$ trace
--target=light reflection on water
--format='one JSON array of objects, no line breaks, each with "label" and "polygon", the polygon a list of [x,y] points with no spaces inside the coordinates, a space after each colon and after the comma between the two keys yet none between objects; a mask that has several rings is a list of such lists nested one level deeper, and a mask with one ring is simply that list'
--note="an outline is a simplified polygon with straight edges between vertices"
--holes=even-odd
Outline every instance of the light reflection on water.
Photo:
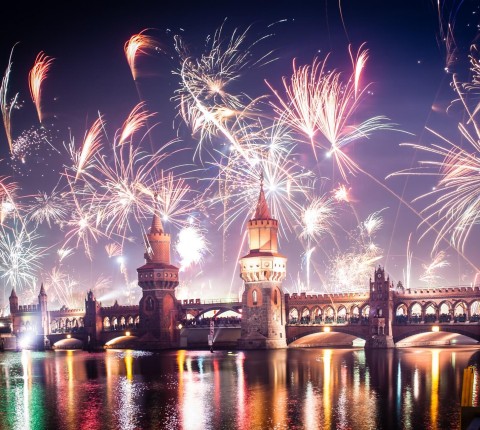
[{"label": "light reflection on water", "polygon": [[460,398],[463,369],[470,365],[475,365],[475,405],[478,406],[478,392],[480,350],[470,347],[452,349],[432,348],[413,348],[384,351],[365,351],[361,349],[296,349],[272,351],[217,351],[213,354],[208,351],[169,351],[158,353],[111,350],[104,353],[88,353],[81,351],[34,352],[6,352],[0,354],[0,429],[182,429],[407,429],[411,428],[460,429]]}]

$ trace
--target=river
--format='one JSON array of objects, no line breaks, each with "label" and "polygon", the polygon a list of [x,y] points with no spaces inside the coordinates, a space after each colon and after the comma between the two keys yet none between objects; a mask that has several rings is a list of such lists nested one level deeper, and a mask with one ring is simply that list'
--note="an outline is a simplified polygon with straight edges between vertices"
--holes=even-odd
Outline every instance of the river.
[{"label": "river", "polygon": [[13,352],[0,353],[0,429],[89,429],[245,429],[460,429],[460,399],[464,367],[475,365],[475,402],[478,407],[480,351],[477,347],[452,348],[412,348],[367,351],[363,349],[290,349],[270,351],[180,351],[148,352],[123,350],[89,353],[83,351]]}]

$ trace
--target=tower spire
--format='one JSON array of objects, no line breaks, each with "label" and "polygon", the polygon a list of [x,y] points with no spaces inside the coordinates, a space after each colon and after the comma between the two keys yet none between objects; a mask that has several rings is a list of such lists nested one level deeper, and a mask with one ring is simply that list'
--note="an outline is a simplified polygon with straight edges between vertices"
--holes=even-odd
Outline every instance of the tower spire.
[{"label": "tower spire", "polygon": [[157,195],[155,192],[154,199],[155,203],[154,204],[154,211],[150,233],[162,233],[164,232],[158,208],[157,199]]},{"label": "tower spire", "polygon": [[260,192],[255,213],[254,219],[261,220],[263,220],[272,219],[266,200],[263,188],[263,181],[264,179],[263,170],[260,174]]}]

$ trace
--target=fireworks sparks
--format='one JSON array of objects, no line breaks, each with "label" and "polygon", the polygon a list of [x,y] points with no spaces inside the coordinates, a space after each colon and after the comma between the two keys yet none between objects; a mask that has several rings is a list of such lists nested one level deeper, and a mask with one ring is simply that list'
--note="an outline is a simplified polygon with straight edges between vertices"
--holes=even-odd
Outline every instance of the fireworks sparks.
[{"label": "fireworks sparks", "polygon": [[155,114],[145,112],[144,110],[145,102],[139,102],[135,107],[129,115],[122,128],[118,142],[118,146],[124,144],[128,138],[131,138],[133,134],[146,125],[149,118]]},{"label": "fireworks sparks", "polygon": [[11,126],[11,114],[17,103],[18,93],[10,100],[8,98],[8,87],[10,76],[12,64],[13,47],[11,51],[6,71],[2,79],[2,82],[0,88],[0,104],[4,126],[6,135],[10,150],[10,152],[13,152],[13,142]]},{"label": "fireworks sparks", "polygon": [[426,228],[421,238],[432,232],[437,233],[432,249],[437,250],[444,241],[459,249],[463,252],[466,241],[473,227],[478,224],[480,207],[478,196],[480,188],[480,182],[479,178],[480,166],[478,155],[480,151],[480,128],[475,120],[478,112],[478,104],[470,108],[468,102],[470,93],[478,90],[479,75],[480,69],[473,55],[471,59],[473,65],[472,70],[476,71],[471,83],[460,85],[454,76],[453,84],[459,97],[459,101],[465,110],[467,121],[458,124],[462,144],[456,144],[432,129],[426,128],[436,137],[444,143],[428,146],[407,143],[402,146],[408,146],[433,158],[420,161],[420,167],[397,172],[391,175],[410,175],[439,177],[438,182],[433,190],[417,197],[415,201],[424,200],[434,198],[433,203],[429,203],[422,211],[425,216],[420,225]]},{"label": "fireworks sparks", "polygon": [[302,213],[303,229],[300,237],[305,237],[311,240],[318,240],[321,236],[331,233],[333,224],[335,223],[335,215],[336,215],[332,199],[323,196],[313,200],[304,208]]},{"label": "fireworks sparks", "polygon": [[[308,137],[316,158],[316,147],[327,149],[326,156],[335,158],[335,164],[344,179],[360,170],[359,166],[345,151],[348,145],[356,141],[369,137],[373,132],[394,127],[385,116],[377,116],[369,118],[358,124],[354,122],[369,85],[361,86],[361,76],[368,57],[368,51],[364,50],[362,45],[354,59],[350,49],[353,71],[347,79],[343,81],[341,72],[327,70],[326,64],[328,56],[323,62],[315,58],[311,66],[298,66],[293,62],[293,74],[289,82],[284,77],[285,99],[267,82],[268,85],[278,100],[278,104],[272,103],[273,107],[281,119]],[[319,132],[324,140],[315,137]]]},{"label": "fireworks sparks", "polygon": [[125,54],[134,80],[136,80],[138,76],[138,72],[135,65],[135,62],[137,55],[142,54],[146,55],[152,50],[157,50],[157,43],[154,38],[146,34],[144,29],[143,31],[139,33],[134,35],[125,43],[124,48]]},{"label": "fireworks sparks", "polygon": [[89,130],[86,134],[82,147],[81,151],[76,154],[72,154],[76,162],[76,179],[80,176],[87,167],[87,163],[92,158],[96,151],[100,148],[101,140],[100,140],[103,124],[101,115],[93,124]]},{"label": "fireworks sparks", "polygon": [[50,228],[54,224],[61,224],[67,216],[69,212],[69,202],[65,200],[65,194],[61,193],[54,189],[51,193],[41,192],[34,196],[34,202],[30,207],[28,213],[28,218],[35,223],[36,227],[45,222],[47,223]]},{"label": "fireworks sparks", "polygon": [[262,66],[273,60],[270,51],[258,57],[254,55],[254,47],[259,44],[261,40],[255,40],[253,44],[248,44],[248,28],[244,31],[235,30],[229,40],[223,37],[223,24],[215,33],[213,37],[207,39],[207,51],[197,58],[190,54],[183,39],[177,35],[175,39],[175,47],[180,59],[181,64],[177,73],[181,79],[181,87],[176,92],[175,98],[180,106],[180,113],[185,121],[195,133],[200,131],[200,137],[198,147],[201,147],[204,140],[213,136],[223,136],[238,151],[246,157],[244,149],[229,124],[239,125],[243,117],[248,118],[254,114],[259,99],[253,99],[243,94],[239,95],[228,91],[230,86],[239,79],[243,71],[249,68]]},{"label": "fireworks sparks", "polygon": [[[126,119],[100,115],[88,124],[84,138],[76,148],[73,140],[61,150],[63,137],[50,138],[42,109],[42,86],[54,61],[41,51],[30,74],[31,94],[42,126],[13,130],[10,122],[13,109],[19,107],[17,96],[9,98],[7,93],[12,66],[11,53],[0,91],[3,120],[11,155],[6,163],[17,182],[31,174],[33,161],[46,165],[44,171],[59,173],[58,181],[29,189],[5,176],[0,177],[0,221],[12,244],[18,235],[25,244],[39,232],[49,231],[43,240],[55,242],[56,266],[45,275],[48,292],[60,303],[72,306],[79,301],[74,291],[80,283],[67,274],[74,260],[86,257],[75,248],[83,248],[88,260],[126,257],[120,261],[121,289],[131,300],[130,248],[143,246],[140,241],[154,207],[158,207],[166,230],[173,235],[182,270],[187,276],[191,267],[204,265],[216,234],[223,236],[223,277],[230,262],[225,253],[229,247],[244,246],[241,224],[249,218],[258,196],[258,176],[262,173],[265,194],[272,215],[279,220],[282,252],[293,253],[297,265],[302,255],[306,266],[306,279],[298,280],[304,290],[313,287],[329,292],[364,291],[373,266],[384,254],[376,236],[385,226],[379,209],[360,223],[357,205],[370,204],[370,212],[381,207],[377,200],[365,201],[365,183],[355,184],[355,199],[350,184],[353,174],[362,173],[372,179],[383,170],[362,170],[362,161],[371,164],[371,153],[364,154],[352,145],[372,136],[375,132],[394,128],[385,116],[371,116],[366,100],[372,86],[364,80],[369,53],[364,44],[348,53],[349,69],[332,67],[334,52],[306,64],[286,58],[294,66],[290,77],[278,75],[280,68],[267,76],[261,74],[275,58],[271,49],[259,50],[273,34],[251,38],[251,27],[227,34],[225,22],[206,42],[200,53],[186,43],[186,32],[173,36],[173,76],[178,87],[167,85],[176,110],[171,117],[181,118],[189,129],[188,137],[179,126],[176,141],[162,140],[169,128],[161,128],[162,138],[154,137],[149,121],[162,116],[147,110],[147,101],[124,103],[134,107]],[[445,239],[461,249],[478,220],[478,157],[480,136],[476,117],[480,111],[477,97],[480,86],[480,67],[476,50],[471,51],[472,82],[462,84],[452,75],[461,106],[466,107],[465,121],[459,127],[463,143],[456,144],[429,129],[444,142],[427,148],[411,144],[414,149],[436,159],[423,161],[421,167],[441,177],[435,190],[416,199],[435,199],[424,209],[422,226],[437,233],[435,248]],[[160,51],[159,43],[144,30],[124,43],[124,51],[140,97],[141,73],[149,63],[140,57]],[[33,284],[39,264],[33,263],[31,271],[1,269],[7,284],[26,290]],[[455,49],[452,26],[443,33],[450,47],[446,65],[453,65]],[[437,282],[438,265],[425,267],[421,280],[430,284]],[[54,166],[44,162],[45,151],[55,151],[61,161]],[[98,289],[111,294],[112,285],[106,281]],[[149,70],[149,76],[170,75],[166,73]],[[321,277],[324,285],[315,285],[314,276]],[[75,134],[75,125],[68,124],[69,135]],[[281,92],[270,83],[280,81]],[[412,255],[409,248],[408,279]],[[29,254],[41,254],[34,246]],[[66,258],[75,251],[75,259]],[[148,107],[155,105],[151,96]]]},{"label": "fireworks sparks", "polygon": [[40,236],[36,234],[28,232],[25,227],[16,223],[12,229],[8,229],[3,226],[0,227],[1,231],[0,238],[0,277],[4,279],[7,287],[16,289],[19,292],[24,289],[34,286],[37,280],[36,272],[41,268],[40,260],[45,255],[45,248],[36,244]]},{"label": "fireworks sparks", "polygon": [[420,281],[424,282],[428,284],[428,286],[433,286],[439,282],[442,278],[437,273],[438,270],[449,266],[449,262],[446,260],[447,256],[444,251],[440,251],[434,256],[432,261],[428,264],[422,264],[424,272],[420,278]]},{"label": "fireworks sparks", "polygon": [[31,96],[36,108],[38,117],[41,124],[43,120],[43,113],[41,107],[42,86],[43,82],[46,78],[52,64],[53,58],[48,57],[45,53],[41,52],[37,56],[34,65],[31,70],[29,74],[29,82],[30,92]]},{"label": "fireworks sparks", "polygon": [[209,244],[205,237],[205,232],[192,224],[181,229],[178,236],[178,240],[176,244],[176,250],[180,256],[181,261],[180,270],[184,271],[192,265],[201,263],[206,253],[209,253]]}]

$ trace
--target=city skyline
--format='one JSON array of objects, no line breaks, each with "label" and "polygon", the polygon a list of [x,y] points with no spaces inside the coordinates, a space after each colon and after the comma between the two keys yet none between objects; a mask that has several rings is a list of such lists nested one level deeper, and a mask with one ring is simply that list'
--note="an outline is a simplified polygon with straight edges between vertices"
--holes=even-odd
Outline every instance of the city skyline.
[{"label": "city skyline", "polygon": [[[412,175],[419,161],[443,159],[446,153],[432,154],[422,148],[446,144],[444,137],[474,155],[475,149],[458,130],[458,123],[470,129],[476,120],[467,114],[450,83],[471,83],[469,56],[478,31],[478,6],[468,2],[443,4],[440,10],[431,2],[411,2],[382,6],[370,1],[360,7],[349,2],[314,8],[300,2],[296,10],[281,2],[275,7],[245,8],[242,14],[216,4],[193,8],[188,16],[182,15],[170,4],[164,10],[141,4],[136,10],[78,7],[76,22],[68,21],[61,5],[46,3],[34,21],[5,27],[1,47],[4,76],[2,107],[4,129],[1,134],[2,218],[2,275],[4,298],[15,285],[19,293],[35,297],[42,281],[56,302],[74,306],[91,287],[107,300],[135,300],[136,269],[143,264],[144,244],[141,237],[149,227],[155,203],[164,216],[163,225],[172,238],[172,263],[182,268],[180,294],[189,297],[218,297],[238,294],[242,286],[237,261],[246,252],[245,223],[252,216],[259,193],[261,175],[272,215],[280,221],[280,251],[288,257],[286,291],[333,292],[366,289],[374,266],[382,265],[396,282],[417,286],[441,286],[473,283],[479,267],[474,230],[457,238],[456,249],[448,243],[457,226],[422,213],[436,196],[411,201],[431,190],[438,178]],[[294,108],[305,82],[317,81],[316,91],[325,108],[319,118],[299,115],[317,101],[311,92],[306,104]],[[20,237],[33,259],[18,262],[30,266],[12,270],[11,244]],[[38,65],[37,92],[31,90],[34,65]],[[47,199],[56,208],[45,212]],[[442,224],[449,227],[441,238]],[[436,229],[424,235],[430,224]]]}]

